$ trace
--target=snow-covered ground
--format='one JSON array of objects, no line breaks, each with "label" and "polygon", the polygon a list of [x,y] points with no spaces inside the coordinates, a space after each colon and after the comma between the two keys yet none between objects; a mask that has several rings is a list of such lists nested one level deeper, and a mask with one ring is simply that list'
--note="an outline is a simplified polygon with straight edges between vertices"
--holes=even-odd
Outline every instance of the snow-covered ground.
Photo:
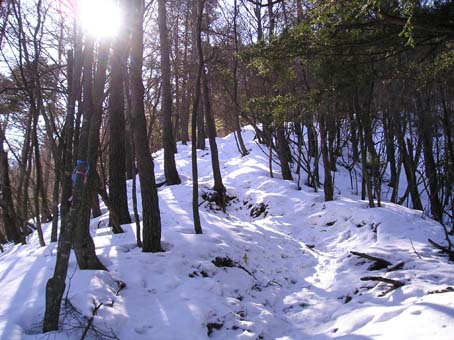
[{"label": "snow-covered ground", "polygon": [[[338,196],[334,202],[323,203],[323,195],[305,187],[298,192],[294,183],[280,179],[276,170],[274,179],[269,177],[267,158],[253,141],[253,132],[247,128],[244,136],[251,154],[241,159],[236,149],[234,137],[230,135],[218,141],[224,183],[232,200],[225,213],[204,202],[200,209],[204,235],[196,235],[192,232],[190,146],[179,145],[176,160],[183,184],[159,189],[164,253],[143,253],[135,244],[135,225],[124,225],[125,234],[113,235],[106,226],[108,215],[92,220],[91,224],[98,255],[109,271],[78,271],[74,256],[70,260],[67,301],[62,309],[62,331],[45,335],[39,334],[44,310],[45,285],[54,270],[56,244],[40,248],[36,235],[32,235],[28,245],[9,247],[0,257],[0,339],[80,339],[95,306],[100,305],[87,338],[154,339],[310,339],[454,339],[454,288],[454,266],[428,244],[428,237],[443,244],[443,233],[440,225],[422,217],[422,213],[388,203],[381,208],[369,209],[367,203],[349,195],[349,177],[341,170],[336,176],[336,185],[344,196]],[[209,191],[212,183],[209,151],[198,151],[201,192]],[[385,268],[373,271],[369,269],[375,262],[351,254],[351,250],[381,258],[391,263]],[[363,277],[378,277],[400,281],[404,286],[392,290],[392,284],[376,281],[362,281]],[[162,152],[156,155],[156,175],[162,178]],[[50,228],[45,226],[46,240],[50,239]]]}]

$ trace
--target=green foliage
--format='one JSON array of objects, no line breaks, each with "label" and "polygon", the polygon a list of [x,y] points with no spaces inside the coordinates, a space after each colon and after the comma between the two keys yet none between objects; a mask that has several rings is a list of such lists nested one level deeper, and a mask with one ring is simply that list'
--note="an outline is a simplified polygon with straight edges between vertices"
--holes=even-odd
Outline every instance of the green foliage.
[{"label": "green foliage", "polygon": [[351,100],[358,91],[363,96],[368,96],[374,82],[383,84],[396,79],[414,79],[421,85],[442,80],[447,75],[453,76],[454,64],[452,17],[454,17],[454,3],[449,1],[427,1],[405,0],[401,1],[385,0],[347,1],[316,0],[307,2],[308,9],[302,22],[285,30],[268,41],[261,41],[248,49],[241,54],[241,59],[264,83],[269,82],[266,92],[255,98],[250,98],[248,108],[269,123],[304,119],[305,114],[330,113],[339,112],[339,105],[344,105],[345,110],[351,110]]},{"label": "green foliage", "polygon": [[248,103],[248,111],[257,115],[261,116],[264,120],[269,122],[273,121],[278,124],[282,124],[283,123],[293,116],[298,106],[298,103],[296,98],[290,94],[285,95],[267,96],[254,97],[250,99]]},{"label": "green foliage", "polygon": [[418,60],[413,61],[408,64],[405,73],[412,74],[414,79],[421,85],[426,85],[435,82],[439,81],[443,81],[449,77],[454,78],[454,43],[449,43],[446,49],[440,52],[435,56],[431,62],[422,63]]}]

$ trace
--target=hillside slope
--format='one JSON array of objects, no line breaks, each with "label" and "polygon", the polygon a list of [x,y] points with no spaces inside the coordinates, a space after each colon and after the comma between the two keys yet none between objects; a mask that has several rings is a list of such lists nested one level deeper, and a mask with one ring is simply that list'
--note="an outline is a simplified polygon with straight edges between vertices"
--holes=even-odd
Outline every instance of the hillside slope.
[{"label": "hillside slope", "polygon": [[[67,301],[63,309],[62,331],[45,336],[39,334],[44,310],[45,283],[52,273],[56,254],[55,244],[40,248],[36,235],[32,235],[28,245],[11,247],[0,257],[0,339],[80,339],[94,306],[101,304],[87,338],[154,339],[328,339],[452,339],[454,332],[454,288],[454,273],[452,265],[426,242],[429,237],[443,243],[441,228],[437,223],[420,217],[422,213],[392,204],[386,204],[381,208],[369,209],[366,202],[340,195],[334,202],[323,203],[323,194],[306,187],[298,191],[294,183],[269,176],[267,158],[253,141],[253,132],[246,129],[245,138],[252,153],[242,159],[237,152],[233,135],[218,140],[223,178],[229,195],[233,198],[225,213],[201,199],[201,218],[204,235],[194,235],[191,208],[191,180],[190,147],[178,145],[177,164],[183,184],[159,189],[162,218],[164,253],[143,253],[135,244],[135,225],[125,225],[125,234],[113,235],[107,227],[108,215],[92,220],[91,224],[98,255],[110,271],[78,271],[74,256],[70,262]],[[201,192],[208,192],[212,184],[209,151],[198,151]],[[390,262],[381,269],[370,271],[374,261],[355,255],[351,251],[368,254]],[[156,154],[157,178],[162,177],[163,154]],[[340,173],[337,185],[348,190],[348,183],[341,183],[347,175]],[[403,283],[401,287],[390,291],[392,283]],[[394,280],[389,283],[377,281],[377,277]],[[51,231],[45,225],[46,241]]]}]

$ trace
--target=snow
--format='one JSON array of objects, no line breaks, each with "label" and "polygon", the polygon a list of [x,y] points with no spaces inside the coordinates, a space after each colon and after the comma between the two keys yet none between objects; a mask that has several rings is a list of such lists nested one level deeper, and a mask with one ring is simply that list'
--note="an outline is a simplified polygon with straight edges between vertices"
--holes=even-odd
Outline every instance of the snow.
[{"label": "snow", "polygon": [[[46,335],[40,334],[45,300],[45,284],[52,274],[56,256],[56,244],[40,247],[36,235],[32,235],[27,246],[9,246],[0,257],[0,339],[80,339],[86,323],[83,317],[90,318],[94,307],[101,303],[93,323],[99,333],[90,331],[87,338],[155,339],[350,339],[454,339],[454,292],[428,294],[454,285],[454,271],[451,263],[428,244],[428,237],[443,244],[442,227],[417,211],[389,203],[380,208],[369,209],[366,203],[350,193],[348,173],[340,167],[335,181],[340,193],[334,202],[323,202],[323,193],[304,187],[298,191],[295,182],[283,181],[274,165],[274,178],[269,177],[268,158],[255,143],[252,130],[246,127],[244,134],[250,154],[242,158],[237,151],[233,135],[217,139],[224,183],[230,196],[234,197],[225,213],[201,200],[200,209],[203,235],[194,235],[192,220],[190,146],[178,145],[177,164],[182,180],[182,185],[159,188],[164,253],[143,253],[136,247],[135,224],[124,225],[125,234],[113,235],[106,226],[108,215],[92,220],[91,227],[98,255],[109,271],[79,271],[73,255],[70,260],[66,295],[70,302],[63,307],[61,331]],[[212,187],[211,163],[208,151],[198,151],[201,194]],[[386,259],[394,265],[404,262],[403,269],[368,271],[371,261],[352,255],[351,250]],[[368,276],[379,276],[400,281],[405,284],[381,297],[391,286],[386,283],[360,280]],[[163,177],[163,154],[159,151],[155,156],[157,178]],[[217,258],[231,258],[233,267],[218,266]],[[251,218],[251,209],[261,205],[267,212]],[[44,225],[46,241],[50,239],[50,226]],[[126,286],[120,290],[119,282],[124,282]]]}]

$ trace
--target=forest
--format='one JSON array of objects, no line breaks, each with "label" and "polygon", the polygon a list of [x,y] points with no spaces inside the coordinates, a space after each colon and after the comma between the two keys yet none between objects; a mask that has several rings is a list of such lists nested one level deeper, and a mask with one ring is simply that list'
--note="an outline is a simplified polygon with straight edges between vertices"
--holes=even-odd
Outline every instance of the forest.
[{"label": "forest", "polygon": [[[0,280],[19,292],[24,282],[41,297],[28,298],[6,291],[4,309],[0,309],[0,339],[37,338],[54,333],[55,338],[95,339],[202,339],[209,337],[224,339],[328,339],[334,337],[349,339],[424,339],[438,333],[438,339],[448,339],[454,328],[454,314],[442,297],[453,294],[454,228],[454,1],[433,0],[15,0],[0,0]],[[353,303],[364,293],[382,309],[384,298],[410,308],[398,315],[418,315],[414,304],[440,306],[427,313],[446,309],[442,317],[433,314],[443,331],[417,329],[395,336],[377,331],[377,323],[360,321]],[[137,281],[143,282],[142,290],[167,289],[165,295],[178,286],[179,302],[196,290],[194,305],[209,305],[210,292],[220,299],[210,311],[172,308],[172,299],[163,300],[176,319],[145,327],[145,319],[164,312],[136,311],[142,326],[129,326],[134,315],[115,309],[116,304],[155,304],[138,293],[127,299]],[[318,287],[320,279],[325,293],[313,298],[302,281]],[[396,332],[391,311],[381,313],[389,331]],[[222,294],[204,282],[216,278],[223,282]],[[366,291],[350,286],[352,280],[372,282]],[[33,324],[10,320],[14,304],[21,305],[14,320],[30,319]],[[340,264],[318,258],[322,252],[344,261]],[[268,317],[254,304],[262,293]],[[332,292],[344,309],[336,311],[329,301]],[[276,321],[281,303],[287,327]],[[231,312],[230,293],[241,308]],[[140,279],[128,273],[128,268],[147,277]],[[285,305],[290,297],[297,300],[296,307]],[[320,326],[334,320],[328,331]],[[187,277],[201,283],[191,287]],[[27,255],[38,259],[26,265]],[[24,261],[20,271],[12,263]],[[181,324],[189,333],[177,333]],[[181,277],[177,283],[169,283],[172,277]],[[410,297],[423,299],[411,305]],[[192,315],[193,323],[180,314]],[[226,271],[236,270],[230,279]]]}]

